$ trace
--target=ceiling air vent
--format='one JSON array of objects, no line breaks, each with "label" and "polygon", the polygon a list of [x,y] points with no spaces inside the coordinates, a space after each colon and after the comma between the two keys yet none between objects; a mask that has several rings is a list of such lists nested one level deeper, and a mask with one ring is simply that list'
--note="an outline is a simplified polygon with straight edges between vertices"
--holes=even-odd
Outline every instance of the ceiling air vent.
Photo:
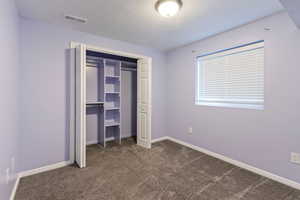
[{"label": "ceiling air vent", "polygon": [[65,19],[75,21],[81,23],[86,23],[87,21],[87,19],[85,18],[80,17],[71,15],[65,15]]}]

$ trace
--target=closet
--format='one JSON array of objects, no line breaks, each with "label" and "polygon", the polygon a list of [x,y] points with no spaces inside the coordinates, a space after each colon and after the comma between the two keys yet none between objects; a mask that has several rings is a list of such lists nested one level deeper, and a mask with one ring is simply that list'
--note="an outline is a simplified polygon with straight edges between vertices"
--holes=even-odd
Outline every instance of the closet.
[{"label": "closet", "polygon": [[100,144],[104,147],[106,147],[106,143],[113,140],[120,144],[122,138],[131,137],[135,137],[137,132],[137,60],[135,59],[89,51],[87,51],[86,54],[86,144]]},{"label": "closet", "polygon": [[[84,44],[71,42],[71,48],[75,48],[75,111],[74,109],[75,116],[74,121],[70,120],[70,158],[76,162],[80,168],[86,167],[86,145],[93,144],[99,144],[105,148],[108,141],[114,141],[120,145],[123,138],[136,136],[137,145],[147,148],[151,148],[151,115],[152,111],[151,98],[151,72],[152,60],[150,57],[123,52],[99,48],[92,46],[88,46]],[[71,131],[73,126],[76,131]]]}]

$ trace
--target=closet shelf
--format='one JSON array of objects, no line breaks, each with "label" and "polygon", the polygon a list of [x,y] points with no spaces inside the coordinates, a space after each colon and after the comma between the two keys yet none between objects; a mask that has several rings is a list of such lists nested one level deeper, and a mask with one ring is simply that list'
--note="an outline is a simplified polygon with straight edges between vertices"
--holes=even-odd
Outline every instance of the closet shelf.
[{"label": "closet shelf", "polygon": [[117,107],[106,107],[105,110],[119,110],[121,108]]},{"label": "closet shelf", "polygon": [[106,122],[105,125],[105,127],[118,126],[120,125],[120,122]]},{"label": "closet shelf", "polygon": [[106,78],[112,78],[119,79],[120,77],[121,76],[111,75],[105,75]]},{"label": "closet shelf", "polygon": [[120,94],[120,92],[111,92],[107,91],[104,93],[109,94]]},{"label": "closet shelf", "polygon": [[94,102],[86,102],[86,105],[102,105],[105,103],[100,101],[96,101]]}]

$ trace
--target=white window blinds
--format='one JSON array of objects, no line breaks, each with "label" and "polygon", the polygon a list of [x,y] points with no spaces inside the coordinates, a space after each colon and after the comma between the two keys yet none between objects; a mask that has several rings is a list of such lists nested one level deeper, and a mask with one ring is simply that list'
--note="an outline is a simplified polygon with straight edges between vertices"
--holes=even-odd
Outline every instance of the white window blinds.
[{"label": "white window blinds", "polygon": [[264,99],[264,41],[258,42],[226,50],[221,51],[203,56],[198,57],[196,104],[219,106],[241,107],[263,109]]}]

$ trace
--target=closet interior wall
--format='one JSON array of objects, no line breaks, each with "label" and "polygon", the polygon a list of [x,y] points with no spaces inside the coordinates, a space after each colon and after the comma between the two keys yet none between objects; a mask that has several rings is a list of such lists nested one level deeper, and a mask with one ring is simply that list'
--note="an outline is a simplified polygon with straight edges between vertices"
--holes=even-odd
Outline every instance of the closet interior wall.
[{"label": "closet interior wall", "polygon": [[[98,57],[94,56],[87,56],[86,61],[87,61],[86,66],[86,103],[97,102],[104,102],[104,65],[103,60]],[[100,137],[103,133],[104,121],[104,111],[102,106],[96,105],[86,105],[86,138],[87,144],[91,144],[98,143],[101,139],[103,142],[103,138]]]},{"label": "closet interior wall", "polygon": [[137,133],[137,71],[137,67],[136,63],[134,63],[122,62],[121,75],[121,105],[122,109],[121,116],[121,122],[122,126],[121,127],[122,136],[123,138],[132,137],[136,137]]}]

